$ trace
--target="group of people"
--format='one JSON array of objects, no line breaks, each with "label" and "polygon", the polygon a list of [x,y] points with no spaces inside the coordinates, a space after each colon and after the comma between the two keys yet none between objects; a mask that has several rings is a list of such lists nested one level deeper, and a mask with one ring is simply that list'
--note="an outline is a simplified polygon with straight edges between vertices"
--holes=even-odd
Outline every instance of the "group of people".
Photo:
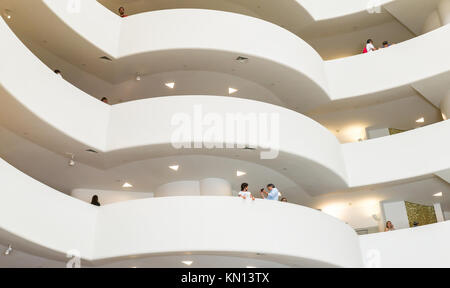
[{"label": "group of people", "polygon": [[377,48],[375,47],[372,39],[368,39],[366,43],[366,45],[363,51],[363,53],[367,53],[375,51],[381,49],[390,47],[392,44],[391,45],[388,41],[384,41],[381,48]]},{"label": "group of people", "polygon": [[[268,191],[266,191],[264,187],[260,190],[260,194],[262,199],[278,201],[280,194],[279,190],[276,188],[274,184],[268,184],[266,187]],[[241,190],[239,193],[239,197],[245,199],[250,199],[255,200],[255,198],[251,192],[249,192],[249,184],[247,183],[242,183],[241,186]],[[280,201],[283,202],[287,202],[287,198],[283,197]]]}]

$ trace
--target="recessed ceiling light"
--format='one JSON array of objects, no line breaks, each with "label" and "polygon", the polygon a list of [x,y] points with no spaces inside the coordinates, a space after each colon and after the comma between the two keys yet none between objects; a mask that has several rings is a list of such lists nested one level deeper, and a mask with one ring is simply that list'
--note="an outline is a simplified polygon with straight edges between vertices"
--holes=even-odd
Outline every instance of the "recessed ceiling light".
[{"label": "recessed ceiling light", "polygon": [[4,12],[4,14],[7,19],[11,19],[12,18],[11,11],[7,9],[5,9]]},{"label": "recessed ceiling light", "polygon": [[246,172],[240,171],[238,170],[236,173],[237,177],[239,177],[248,174]]},{"label": "recessed ceiling light", "polygon": [[173,89],[175,87],[175,83],[173,82],[168,82],[170,83],[165,83],[165,87],[166,86],[171,89]]},{"label": "recessed ceiling light", "polygon": [[433,195],[435,197],[441,197],[444,195],[442,194],[444,193],[440,192]]},{"label": "recessed ceiling light", "polygon": [[133,186],[133,185],[127,182],[125,182],[122,186],[122,188],[132,188]]},{"label": "recessed ceiling light", "polygon": [[255,266],[246,266],[247,269],[251,269],[256,268]]},{"label": "recessed ceiling light", "polygon": [[235,93],[239,90],[238,89],[232,88],[230,86],[229,91],[229,93],[230,95]]},{"label": "recessed ceiling light", "polygon": [[416,123],[424,123],[425,121],[424,117],[418,119],[417,118]]},{"label": "recessed ceiling light", "polygon": [[12,246],[13,245],[9,244],[7,249],[5,250],[4,254],[5,256],[9,256],[13,250],[12,247]]},{"label": "recessed ceiling light", "polygon": [[240,63],[241,64],[247,64],[249,60],[247,57],[240,56],[236,58],[236,61]]},{"label": "recessed ceiling light", "polygon": [[169,168],[175,171],[178,171],[179,167],[179,165],[172,165],[174,166],[169,166]]},{"label": "recessed ceiling light", "polygon": [[193,261],[183,261],[180,263],[186,264],[184,265],[191,266],[193,263]]}]

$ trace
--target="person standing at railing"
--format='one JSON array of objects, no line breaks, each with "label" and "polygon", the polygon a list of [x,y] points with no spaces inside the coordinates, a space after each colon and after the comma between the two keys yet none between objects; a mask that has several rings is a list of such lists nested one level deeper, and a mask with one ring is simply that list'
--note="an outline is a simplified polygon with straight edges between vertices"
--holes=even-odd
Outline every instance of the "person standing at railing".
[{"label": "person standing at railing", "polygon": [[262,188],[260,193],[262,198],[268,200],[274,200],[278,201],[279,196],[279,192],[277,188],[276,188],[274,184],[268,184],[266,188],[270,191],[268,192],[264,190],[266,189]]},{"label": "person standing at railing", "polygon": [[239,193],[239,197],[243,198],[244,199],[250,199],[255,200],[255,198],[248,190],[248,183],[242,183],[241,186],[241,191]]},{"label": "person standing at railing", "polygon": [[127,13],[126,15],[125,13],[125,9],[124,7],[120,7],[119,9],[119,13],[120,17],[125,18],[123,17],[128,17]]},{"label": "person standing at railing", "polygon": [[387,221],[386,224],[385,232],[393,231],[395,230],[394,226],[391,221]]}]

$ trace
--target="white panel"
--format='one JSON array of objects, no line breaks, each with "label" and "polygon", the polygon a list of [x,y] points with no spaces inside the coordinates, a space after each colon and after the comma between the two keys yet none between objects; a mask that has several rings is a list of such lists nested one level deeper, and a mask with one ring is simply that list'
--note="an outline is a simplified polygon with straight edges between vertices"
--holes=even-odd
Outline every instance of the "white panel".
[{"label": "white panel", "polygon": [[391,221],[395,228],[396,229],[401,229],[410,228],[409,223],[405,202],[403,201],[399,201],[397,202],[383,202],[382,205],[384,216],[385,221]]}]

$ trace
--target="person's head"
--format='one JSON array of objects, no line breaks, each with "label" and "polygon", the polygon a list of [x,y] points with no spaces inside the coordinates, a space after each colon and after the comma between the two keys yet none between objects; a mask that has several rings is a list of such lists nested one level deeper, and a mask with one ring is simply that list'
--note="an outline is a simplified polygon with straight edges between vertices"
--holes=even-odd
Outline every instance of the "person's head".
[{"label": "person's head", "polygon": [[387,221],[386,223],[386,227],[387,229],[391,229],[394,228],[394,227],[391,221]]},{"label": "person's head", "polygon": [[118,10],[120,15],[121,15],[121,16],[125,14],[125,8],[124,7],[120,7]]},{"label": "person's head", "polygon": [[98,201],[98,197],[99,196],[95,195],[92,197],[91,204],[95,204],[98,203],[99,199]]},{"label": "person's head", "polygon": [[286,202],[287,204],[287,201],[288,203],[287,198],[283,197],[280,201],[282,202]]},{"label": "person's head", "polygon": [[389,47],[389,45],[388,41],[385,41],[382,43],[383,47],[387,48],[385,47]]},{"label": "person's head", "polygon": [[367,44],[373,44],[373,40],[372,39],[368,39],[367,42]]},{"label": "person's head", "polygon": [[107,98],[105,97],[104,97],[100,100],[103,102],[107,104],[109,103]]},{"label": "person's head", "polygon": [[268,184],[267,187],[268,190],[270,191],[275,188],[275,185],[273,184]]},{"label": "person's head", "polygon": [[248,186],[250,186],[246,183],[242,183],[241,186],[241,191],[245,192],[248,191]]}]

